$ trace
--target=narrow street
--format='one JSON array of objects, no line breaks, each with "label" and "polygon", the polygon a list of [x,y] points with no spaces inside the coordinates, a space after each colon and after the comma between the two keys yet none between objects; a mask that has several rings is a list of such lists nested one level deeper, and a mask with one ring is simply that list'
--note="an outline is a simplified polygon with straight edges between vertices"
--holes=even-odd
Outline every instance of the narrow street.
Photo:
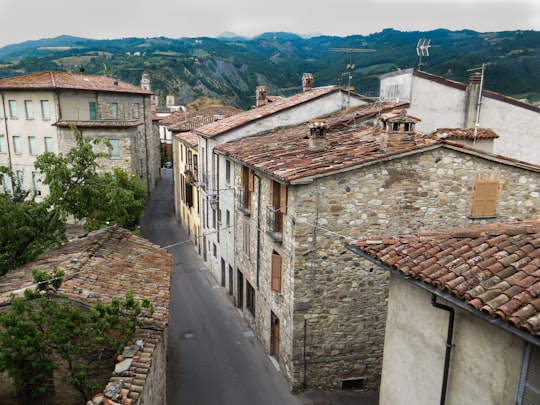
[{"label": "narrow street", "polygon": [[188,236],[177,223],[173,210],[172,169],[162,169],[162,178],[152,199],[148,204],[141,225],[143,236],[168,250],[174,257],[174,273],[171,284],[171,294],[168,351],[167,386],[168,405],[229,405],[262,405],[267,404],[294,405],[303,403],[299,397],[292,395],[286,379],[278,372],[237,310],[196,253]]}]

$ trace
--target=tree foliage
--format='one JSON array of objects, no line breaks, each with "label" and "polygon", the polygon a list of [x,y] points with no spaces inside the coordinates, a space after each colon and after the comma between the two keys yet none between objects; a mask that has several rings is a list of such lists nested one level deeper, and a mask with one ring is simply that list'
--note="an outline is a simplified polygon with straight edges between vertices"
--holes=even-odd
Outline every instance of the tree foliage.
[{"label": "tree foliage", "polygon": [[88,231],[111,225],[116,225],[129,229],[135,229],[143,212],[147,193],[145,186],[134,174],[121,169],[116,169],[112,172],[103,172],[98,160],[109,156],[94,151],[94,145],[99,141],[83,138],[77,128],[72,127],[75,145],[65,155],[48,153],[38,156],[35,166],[44,176],[42,183],[49,186],[49,195],[40,201],[36,200],[35,195],[23,190],[12,172],[6,168],[0,168],[0,173],[7,173],[14,187],[12,194],[0,194],[0,271],[1,275],[33,259],[43,252],[56,246],[65,241],[65,223],[68,218],[73,218],[81,222]]},{"label": "tree foliage", "polygon": [[23,297],[13,297],[9,311],[0,314],[0,371],[6,371],[13,380],[19,398],[37,398],[54,395],[54,386],[51,379],[55,369],[62,368],[68,371],[70,384],[77,389],[85,400],[97,389],[97,382],[89,378],[91,372],[99,366],[99,361],[104,355],[115,356],[133,336],[136,327],[140,325],[144,318],[152,315],[153,307],[148,299],[136,300],[131,292],[126,293],[125,299],[114,298],[111,303],[106,304],[98,300],[91,309],[79,306],[56,294],[56,290],[61,284],[64,273],[56,267],[51,274],[41,271],[33,271],[36,288],[26,290]]}]

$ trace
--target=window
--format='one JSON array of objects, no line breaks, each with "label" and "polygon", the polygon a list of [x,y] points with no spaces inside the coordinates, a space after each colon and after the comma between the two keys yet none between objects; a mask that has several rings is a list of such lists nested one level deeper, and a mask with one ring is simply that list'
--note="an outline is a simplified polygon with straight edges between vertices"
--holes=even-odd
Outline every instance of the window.
[{"label": "window", "polygon": [[12,185],[12,181],[10,175],[6,173],[3,173],[3,188],[5,193],[11,193],[13,190]]},{"label": "window", "polygon": [[228,210],[226,210],[226,228],[230,228],[230,211]]},{"label": "window", "polygon": [[7,151],[6,136],[4,135],[0,135],[0,153],[6,153]]},{"label": "window", "polygon": [[34,193],[37,195],[41,195],[41,186],[40,173],[38,172],[32,172],[32,180]]},{"label": "window", "polygon": [[194,154],[192,155],[193,159],[193,172],[194,178],[197,180],[199,178],[198,171],[198,158],[197,154]]},{"label": "window", "polygon": [[277,292],[281,292],[282,265],[282,260],[280,255],[274,250],[272,254],[271,265],[271,290]]},{"label": "window", "polygon": [[118,104],[117,102],[113,102],[112,104],[111,102],[111,111],[112,119],[118,119]]},{"label": "window", "polygon": [[250,225],[248,220],[245,220],[243,226],[243,253],[248,257],[250,257]]},{"label": "window", "polygon": [[24,189],[24,171],[22,170],[17,170],[16,173],[18,185],[20,189]]},{"label": "window", "polygon": [[89,119],[91,120],[95,120],[97,119],[96,108],[96,102],[89,102]]},{"label": "window", "polygon": [[25,113],[26,119],[33,119],[33,110],[32,101],[30,100],[26,100],[24,101]]},{"label": "window", "polygon": [[16,101],[14,100],[8,100],[9,110],[9,114],[11,119],[17,119],[17,108]]},{"label": "window", "polygon": [[140,119],[140,104],[138,103],[134,103],[133,107],[134,113],[134,118],[138,119],[139,117]]},{"label": "window", "polygon": [[480,173],[476,180],[473,199],[471,217],[490,217],[496,215],[496,210],[499,186],[499,179],[497,174],[489,173]]},{"label": "window", "polygon": [[246,282],[246,307],[252,315],[255,315],[255,290],[252,285],[248,282]]},{"label": "window", "polygon": [[229,160],[226,160],[226,166],[225,171],[226,173],[225,178],[226,176],[225,180],[227,184],[230,184],[231,170],[231,165]]},{"label": "window", "polygon": [[28,137],[29,151],[30,155],[37,155],[37,148],[36,137],[34,136],[30,136]]},{"label": "window", "polygon": [[270,191],[270,204],[267,220],[268,232],[281,234],[283,231],[283,223],[284,215],[287,211],[287,189],[286,185],[273,181],[272,180]]},{"label": "window", "polygon": [[54,152],[53,138],[51,137],[46,137],[44,138],[45,152]]},{"label": "window", "polygon": [[22,153],[20,136],[13,136],[13,145],[14,153],[19,154],[21,154]]},{"label": "window", "polygon": [[109,139],[109,145],[110,143],[109,150],[109,156],[115,158],[121,157],[120,156],[120,144],[119,139]]},{"label": "window", "polygon": [[41,107],[42,119],[47,120],[48,120],[51,118],[50,114],[49,101],[47,100],[41,100]]},{"label": "window", "polygon": [[528,344],[526,347],[523,365],[518,390],[518,399],[515,404],[522,405],[534,405],[540,403],[540,347],[534,346]]},{"label": "window", "polygon": [[242,199],[241,203],[241,207],[247,211],[249,211],[251,204],[251,194],[254,190],[254,175],[252,171],[248,167],[244,166],[242,172],[242,187],[243,193],[241,193]]}]

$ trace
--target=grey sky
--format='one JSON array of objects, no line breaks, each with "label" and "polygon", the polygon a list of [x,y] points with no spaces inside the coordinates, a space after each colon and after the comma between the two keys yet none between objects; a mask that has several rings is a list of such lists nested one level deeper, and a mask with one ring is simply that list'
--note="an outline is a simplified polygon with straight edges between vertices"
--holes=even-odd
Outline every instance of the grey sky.
[{"label": "grey sky", "polygon": [[427,30],[445,28],[453,30],[468,29],[484,32],[522,29],[527,30],[540,30],[540,0],[416,0],[410,1],[388,0],[332,0],[325,2],[315,2],[311,0],[230,0],[226,1],[206,0],[122,0],[93,0],[89,2],[68,0],[0,0],[0,47],[29,40],[54,37],[62,34],[99,39],[166,36],[171,38],[204,36],[215,37],[226,31],[234,32],[240,35],[251,36],[270,31],[285,31],[299,34],[314,33],[342,36],[357,34],[368,35],[389,27],[403,31]]}]

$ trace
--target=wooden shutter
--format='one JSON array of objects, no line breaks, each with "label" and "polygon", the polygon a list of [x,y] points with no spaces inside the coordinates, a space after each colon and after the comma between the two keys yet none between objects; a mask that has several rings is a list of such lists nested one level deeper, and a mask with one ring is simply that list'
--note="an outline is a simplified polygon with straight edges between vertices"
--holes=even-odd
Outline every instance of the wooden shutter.
[{"label": "wooden shutter", "polygon": [[272,291],[281,292],[281,284],[282,262],[281,257],[278,253],[274,252],[272,253],[271,272],[271,287]]},{"label": "wooden shutter", "polygon": [[249,192],[254,192],[254,177],[253,171],[249,170],[248,175],[248,188]]},{"label": "wooden shutter", "polygon": [[279,197],[280,195],[279,207],[280,211],[283,215],[287,213],[287,186],[281,183],[280,188],[280,192]]},{"label": "wooden shutter", "polygon": [[471,216],[496,216],[496,209],[499,186],[499,179],[483,175],[476,180]]}]

